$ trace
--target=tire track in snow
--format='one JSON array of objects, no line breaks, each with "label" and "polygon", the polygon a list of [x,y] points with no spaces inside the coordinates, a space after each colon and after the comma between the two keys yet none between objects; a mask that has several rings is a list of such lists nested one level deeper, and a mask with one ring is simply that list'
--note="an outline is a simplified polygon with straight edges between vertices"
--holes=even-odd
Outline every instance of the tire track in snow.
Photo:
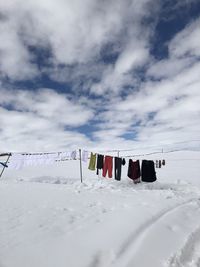
[{"label": "tire track in snow", "polygon": [[200,267],[200,257],[199,253],[200,247],[200,227],[198,227],[195,231],[190,234],[185,244],[181,249],[179,253],[176,254],[170,259],[168,267],[191,267]]},{"label": "tire track in snow", "polygon": [[193,198],[186,201],[180,203],[172,207],[167,208],[158,213],[151,218],[143,224],[137,229],[134,232],[127,240],[122,246],[120,250],[115,254],[115,258],[109,266],[119,267],[124,266],[122,267],[129,266],[130,261],[127,262],[127,259],[132,260],[130,259],[134,257],[134,247],[138,245],[140,246],[140,242],[142,242],[143,237],[150,231],[152,227],[156,225],[162,218],[169,215],[173,212],[193,202],[195,203],[200,200],[196,198]]}]

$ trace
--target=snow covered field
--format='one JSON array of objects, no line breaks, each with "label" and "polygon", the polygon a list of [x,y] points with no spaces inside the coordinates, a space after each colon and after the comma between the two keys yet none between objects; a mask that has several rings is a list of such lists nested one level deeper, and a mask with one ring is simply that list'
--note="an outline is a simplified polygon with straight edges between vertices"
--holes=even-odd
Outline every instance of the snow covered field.
[{"label": "snow covered field", "polygon": [[113,179],[97,177],[95,173],[86,169],[88,165],[83,163],[84,183],[80,183],[78,161],[60,162],[53,166],[33,167],[18,171],[6,170],[0,184],[0,267],[135,267],[151,267],[200,266],[200,152],[190,152],[185,151],[144,157],[148,159],[166,159],[166,166],[156,170],[158,179],[155,183],[149,184],[144,183],[135,185],[127,177],[127,163],[123,170],[122,181],[118,182]]}]

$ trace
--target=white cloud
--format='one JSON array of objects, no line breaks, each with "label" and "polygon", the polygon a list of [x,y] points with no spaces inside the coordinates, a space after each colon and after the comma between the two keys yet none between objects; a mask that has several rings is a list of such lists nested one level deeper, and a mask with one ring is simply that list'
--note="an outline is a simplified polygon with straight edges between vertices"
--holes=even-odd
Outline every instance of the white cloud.
[{"label": "white cloud", "polygon": [[1,90],[1,92],[5,96],[0,100],[0,104],[9,105],[13,107],[19,112],[29,112],[33,113],[40,118],[42,118],[54,121],[58,124],[68,126],[79,126],[83,125],[92,118],[93,114],[91,110],[82,105],[80,105],[73,100],[70,100],[68,96],[64,94],[60,94],[55,91],[48,89],[40,89],[36,91],[10,90],[11,91],[5,90]]},{"label": "white cloud", "polygon": [[169,46],[169,49],[170,55],[177,57],[190,56],[200,56],[200,41],[199,43],[200,37],[200,19],[197,19],[197,20],[193,22],[182,31],[176,35],[176,36],[171,42]]},{"label": "white cloud", "polygon": [[195,60],[191,58],[177,58],[171,57],[168,59],[164,59],[152,64],[150,68],[148,69],[147,74],[148,75],[158,79],[169,78],[175,76],[194,63]]},{"label": "white cloud", "polygon": [[17,30],[16,25],[12,22],[1,22],[0,20],[0,33],[1,31],[0,38],[0,75],[9,77],[15,80],[22,79],[29,79],[34,77],[39,74],[37,69],[35,65],[31,63],[31,57],[28,52],[27,50],[20,41],[17,34]]},{"label": "white cloud", "polygon": [[137,77],[134,77],[134,72],[138,67],[142,67],[148,62],[149,58],[149,52],[147,47],[142,43],[135,41],[135,45],[131,45],[125,48],[116,61],[115,65],[111,65],[106,68],[103,74],[100,82],[92,85],[91,90],[93,94],[101,95],[110,91],[117,94],[122,91],[123,87],[128,86],[137,82]]},{"label": "white cloud", "polygon": [[1,137],[0,144],[1,150],[9,151],[18,150],[24,151],[28,149],[31,150],[44,150],[77,147],[81,143],[90,143],[89,139],[83,134],[81,134],[76,130],[72,128],[81,126],[89,122],[89,120],[93,117],[94,113],[92,109],[88,108],[84,105],[68,98],[65,94],[59,94],[52,90],[46,89],[41,89],[36,92],[19,90],[7,90],[1,89],[1,94],[5,95],[0,100],[0,119],[1,123],[0,127]]},{"label": "white cloud", "polygon": [[126,49],[120,56],[116,63],[115,67],[115,71],[116,71],[118,75],[123,74],[130,71],[132,69],[142,66],[147,60],[149,56],[149,54],[148,49],[146,49],[142,47],[138,47],[136,50],[134,46]]},{"label": "white cloud", "polygon": [[[160,81],[154,81],[144,82],[141,86],[139,91],[135,91],[129,94],[125,99],[115,98],[111,100],[107,111],[101,115],[102,121],[100,125],[100,129],[95,135],[99,141],[108,145],[119,142],[119,146],[135,148],[149,147],[151,146],[161,148],[166,146],[166,144],[171,144],[171,148],[175,147],[174,143],[185,141],[189,141],[181,146],[190,146],[190,141],[199,139],[200,125],[200,94],[199,90],[200,84],[200,80],[199,76],[200,70],[200,63],[195,63],[191,67],[184,69],[178,74],[173,77]],[[124,140],[123,136],[128,133],[131,140]]]},{"label": "white cloud", "polygon": [[[75,64],[86,64],[91,61],[95,62],[100,56],[101,47],[109,43],[119,43],[120,51],[121,54],[118,62],[115,67],[117,73],[123,74],[134,68],[143,64],[148,57],[148,49],[146,46],[149,34],[141,24],[142,19],[150,14],[154,8],[153,1],[149,0],[135,1],[137,0],[112,0],[108,1],[88,0],[84,1],[78,0],[71,1],[67,0],[50,1],[44,0],[34,0],[29,1],[23,0],[8,1],[0,3],[0,9],[4,19],[0,21],[1,32],[0,41],[0,51],[4,55],[1,59],[1,73],[13,79],[26,79],[38,74],[38,70],[34,64],[34,54],[29,51],[28,47],[32,46],[45,48],[52,52],[50,61],[56,69],[59,64],[63,64],[67,66]],[[57,78],[53,74],[52,77]],[[113,75],[115,77],[115,70]]]}]

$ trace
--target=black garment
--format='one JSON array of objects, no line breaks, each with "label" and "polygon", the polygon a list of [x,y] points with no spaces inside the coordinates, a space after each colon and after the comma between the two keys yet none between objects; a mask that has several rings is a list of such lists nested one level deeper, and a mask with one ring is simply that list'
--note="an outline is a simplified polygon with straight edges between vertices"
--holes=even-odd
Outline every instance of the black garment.
[{"label": "black garment", "polygon": [[159,162],[160,161],[156,160],[156,168],[159,168]]},{"label": "black garment", "polygon": [[104,155],[98,154],[97,157],[97,167],[96,165],[97,171],[97,176],[99,173],[99,169],[103,169],[104,161]]},{"label": "black garment", "polygon": [[123,159],[118,157],[115,157],[115,179],[116,180],[120,181],[121,179],[121,167],[123,164],[124,166],[126,162],[124,158]]},{"label": "black garment", "polygon": [[162,164],[161,160],[159,160],[159,168],[161,168]]},{"label": "black garment", "polygon": [[156,174],[154,165],[154,161],[148,160],[143,160],[142,163],[141,171],[142,173],[142,181],[147,182],[152,182],[156,181],[157,177],[156,179]]},{"label": "black garment", "polygon": [[131,158],[129,161],[128,174],[126,175],[136,183],[140,182],[140,178],[141,174],[140,169],[140,164],[139,160],[133,161]]},{"label": "black garment", "polygon": [[165,160],[163,158],[162,162],[162,165],[165,166]]}]

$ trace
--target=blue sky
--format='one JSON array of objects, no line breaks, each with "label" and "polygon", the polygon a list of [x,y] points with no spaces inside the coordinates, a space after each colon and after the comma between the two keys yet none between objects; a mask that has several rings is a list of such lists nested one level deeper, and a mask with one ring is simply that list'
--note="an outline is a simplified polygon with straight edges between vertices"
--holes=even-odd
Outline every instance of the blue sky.
[{"label": "blue sky", "polygon": [[79,147],[97,149],[163,148],[189,148],[196,149],[200,148],[199,134],[200,130],[200,19],[200,2],[196,0],[140,0],[109,0],[105,1],[91,0],[59,0],[55,1],[39,0],[8,0],[0,2],[0,120],[0,151],[32,151],[65,150]]}]

